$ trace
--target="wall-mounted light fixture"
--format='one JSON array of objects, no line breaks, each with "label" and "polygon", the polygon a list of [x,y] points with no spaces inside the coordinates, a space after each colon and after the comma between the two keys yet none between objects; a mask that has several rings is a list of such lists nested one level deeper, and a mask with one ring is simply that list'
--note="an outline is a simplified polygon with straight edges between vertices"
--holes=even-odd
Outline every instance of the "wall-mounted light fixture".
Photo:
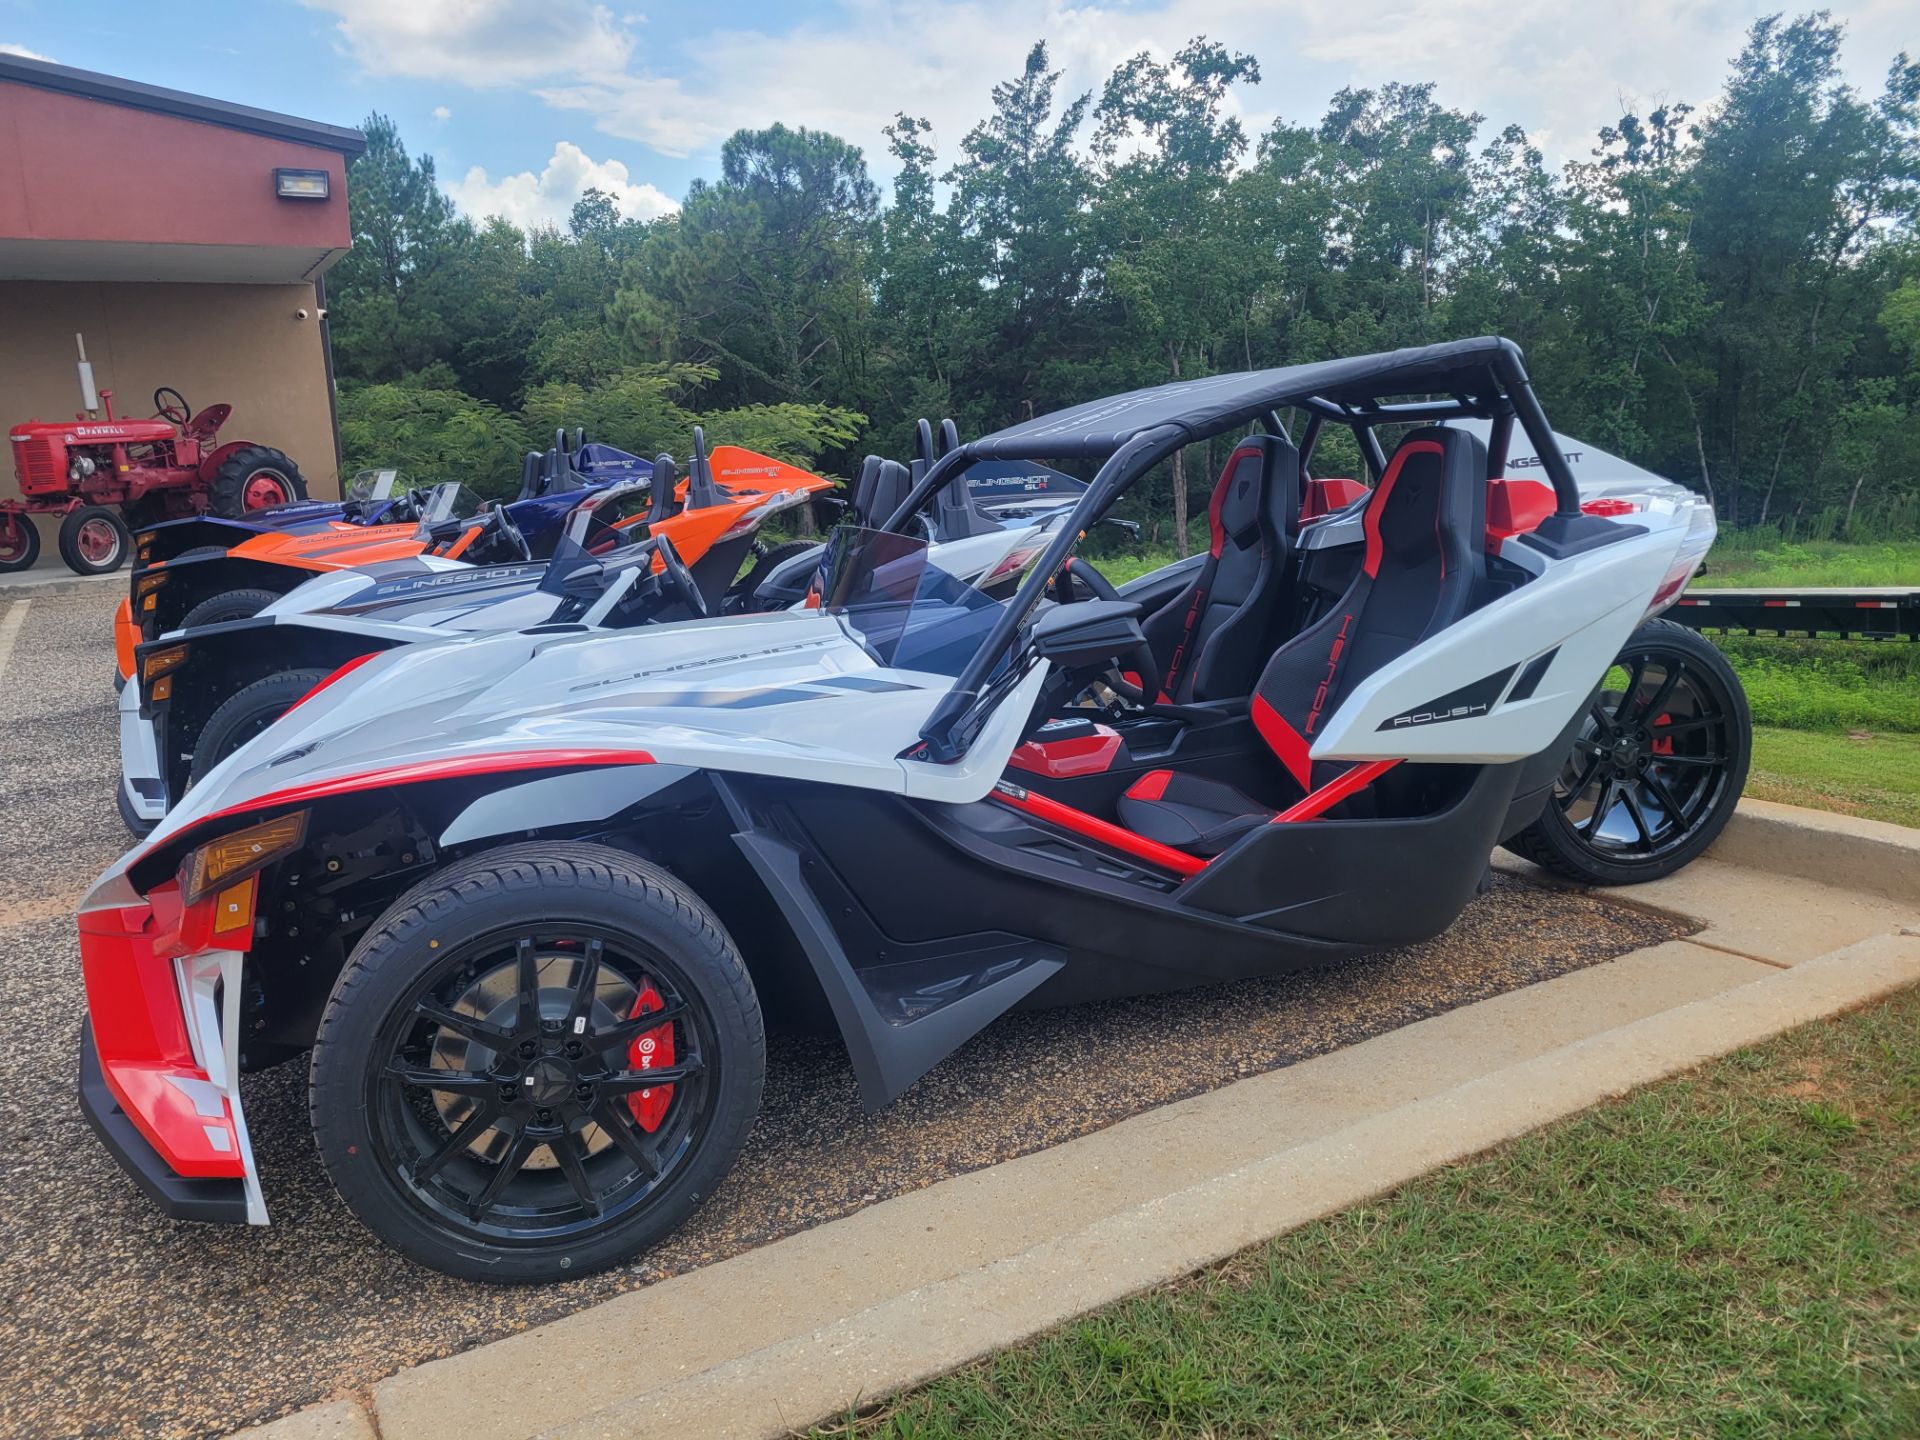
[{"label": "wall-mounted light fixture", "polygon": [[276,168],[274,174],[277,198],[303,200],[327,200],[330,192],[330,179],[328,171],[320,169]]}]

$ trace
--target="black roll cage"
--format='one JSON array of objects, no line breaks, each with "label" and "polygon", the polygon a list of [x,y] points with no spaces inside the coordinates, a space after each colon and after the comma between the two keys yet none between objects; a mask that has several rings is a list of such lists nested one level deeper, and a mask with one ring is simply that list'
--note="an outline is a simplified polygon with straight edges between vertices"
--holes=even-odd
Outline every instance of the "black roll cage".
[{"label": "black roll cage", "polygon": [[[1387,461],[1374,427],[1473,418],[1489,419],[1488,479],[1503,475],[1515,420],[1531,442],[1556,494],[1556,514],[1541,526],[1575,526],[1583,519],[1576,482],[1533,390],[1519,348],[1509,340],[1488,338],[1379,355],[1378,375],[1350,373],[1367,358],[1275,371],[1271,392],[1261,389],[1259,373],[1238,378],[1249,388],[1243,404],[1187,419],[1177,413],[1128,433],[1120,429],[1101,441],[1073,443],[1049,434],[1021,435],[1027,424],[948,448],[926,468],[896,511],[878,528],[897,534],[930,499],[981,458],[1047,461],[1068,454],[1104,460],[1067,524],[1056,534],[920,732],[926,759],[946,763],[964,754],[979,726],[973,718],[1026,620],[1075,545],[1137,481],[1178,450],[1257,420],[1269,433],[1287,435],[1278,411],[1286,407],[1307,413],[1299,452],[1303,480],[1316,441],[1327,422],[1352,427],[1374,481],[1383,477]],[[1413,387],[1435,361],[1450,384],[1425,390],[1448,398],[1383,404],[1375,396],[1423,392]],[[1346,398],[1328,398],[1314,382],[1320,372],[1329,372]],[[1185,391],[1177,384],[1163,389],[1169,396]]]}]

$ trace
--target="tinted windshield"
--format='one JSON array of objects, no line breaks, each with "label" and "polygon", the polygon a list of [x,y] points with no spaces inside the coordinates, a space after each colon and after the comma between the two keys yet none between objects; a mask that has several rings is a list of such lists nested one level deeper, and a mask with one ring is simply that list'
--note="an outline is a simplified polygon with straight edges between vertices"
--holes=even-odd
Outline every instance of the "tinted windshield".
[{"label": "tinted windshield", "polygon": [[433,488],[419,517],[418,538],[426,540],[432,527],[449,520],[461,520],[477,517],[487,507],[479,495],[458,482],[444,482]]},{"label": "tinted windshield", "polygon": [[589,498],[571,512],[539,588],[551,594],[562,594],[571,584],[578,586],[588,570],[599,570],[610,576],[652,554],[651,548],[643,549],[650,532],[645,520],[651,505],[651,486],[648,480],[618,485]]},{"label": "tinted windshield", "polygon": [[396,469],[367,469],[357,472],[349,483],[343,497],[346,502],[366,503],[387,500],[397,492],[407,488],[408,482],[403,472]]},{"label": "tinted windshield", "polygon": [[1025,567],[1040,553],[1037,546],[1014,558],[1019,564],[988,567],[978,579],[994,588],[992,594],[942,568],[922,538],[846,525],[833,531],[825,557],[821,609],[840,618],[881,665],[957,676],[991,629]]}]

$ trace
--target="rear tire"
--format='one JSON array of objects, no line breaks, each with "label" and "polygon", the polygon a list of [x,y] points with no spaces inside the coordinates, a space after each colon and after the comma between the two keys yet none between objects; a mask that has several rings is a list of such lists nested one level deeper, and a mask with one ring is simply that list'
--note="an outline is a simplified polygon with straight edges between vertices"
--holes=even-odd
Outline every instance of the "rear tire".
[{"label": "rear tire", "polygon": [[297,466],[281,451],[267,446],[249,446],[234,453],[216,469],[209,491],[209,512],[221,518],[239,519],[251,511],[307,500],[307,488]]},{"label": "rear tire", "polygon": [[131,551],[131,534],[119,511],[107,506],[91,505],[69,512],[62,521],[58,536],[58,547],[63,560],[71,570],[82,575],[108,574],[121,568]]},{"label": "rear tire", "polygon": [[188,611],[176,628],[188,629],[251,617],[282,597],[279,593],[261,588],[246,588],[221,593],[207,598]]},{"label": "rear tire", "polygon": [[1588,715],[1538,820],[1504,843],[1507,849],[1561,876],[1586,884],[1612,886],[1649,882],[1674,873],[1699,856],[1727,826],[1742,793],[1751,758],[1751,720],[1742,684],[1722,653],[1703,635],[1672,622],[1654,619],[1634,632],[1613,665],[1629,672],[1625,689],[1601,688],[1590,701]]},{"label": "rear tire", "polygon": [[28,514],[20,512],[13,515],[13,534],[8,536],[4,524],[0,522],[0,573],[9,573],[29,569],[35,564],[40,554],[41,542],[36,526]]},{"label": "rear tire", "polygon": [[246,686],[229,697],[212,713],[196,738],[187,784],[189,789],[229,755],[262,732],[326,677],[328,670],[302,669],[276,673]]},{"label": "rear tire", "polygon": [[[320,1156],[345,1203],[384,1242],[423,1264],[464,1279],[524,1282],[574,1278],[630,1259],[676,1229],[732,1168],[758,1111],[764,1073],[764,1037],[758,1000],[741,958],[720,923],[695,895],[666,872],[609,847],[536,841],[488,852],[444,869],[400,897],[363,937],[336,983],[319,1025],[310,1069],[310,1111]],[[633,1088],[657,1042],[614,1028],[658,1007],[632,998],[650,986],[673,1015],[668,1064],[691,1067],[666,1096]],[[630,1106],[634,1094],[655,1094],[651,1127]]]}]

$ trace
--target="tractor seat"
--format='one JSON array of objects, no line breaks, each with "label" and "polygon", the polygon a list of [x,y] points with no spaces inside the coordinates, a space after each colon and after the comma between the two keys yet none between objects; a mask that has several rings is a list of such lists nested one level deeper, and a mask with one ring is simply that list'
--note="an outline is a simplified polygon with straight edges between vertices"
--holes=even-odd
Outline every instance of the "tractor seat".
[{"label": "tractor seat", "polygon": [[1139,778],[1116,802],[1118,822],[1134,833],[1198,856],[1209,857],[1222,853],[1243,835],[1271,821],[1276,813],[1226,783],[1168,770],[1154,770]]}]

